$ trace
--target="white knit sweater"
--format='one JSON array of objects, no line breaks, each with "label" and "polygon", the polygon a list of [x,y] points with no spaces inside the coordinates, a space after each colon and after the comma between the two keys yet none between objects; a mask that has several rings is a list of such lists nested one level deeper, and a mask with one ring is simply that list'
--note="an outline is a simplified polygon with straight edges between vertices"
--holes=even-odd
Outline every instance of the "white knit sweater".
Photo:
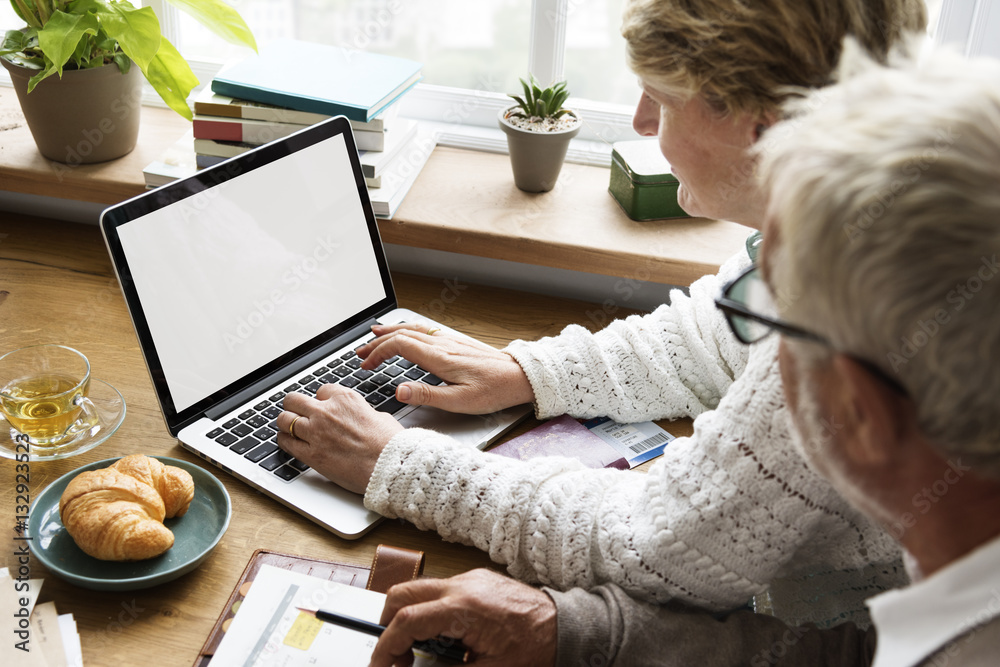
[{"label": "white knit sweater", "polygon": [[[867,594],[898,584],[902,568],[876,567],[845,577],[843,571],[898,560],[898,548],[889,536],[852,508],[802,460],[793,445],[777,362],[778,335],[748,348],[735,339],[713,301],[722,285],[749,263],[745,252],[728,261],[717,276],[706,276],[691,285],[690,297],[674,290],[670,303],[649,314],[617,321],[596,335],[571,325],[558,336],[534,342],[515,341],[507,349],[524,369],[534,391],[539,419],[568,414],[578,417],[607,416],[623,422],[695,416],[693,436],[674,440],[646,475],[626,471],[585,469],[574,460],[551,458],[522,462],[470,450],[441,434],[412,428],[395,435],[380,456],[365,495],[365,505],[382,515],[407,519],[422,529],[434,529],[448,540],[476,545],[520,579],[563,589],[613,582],[639,598],[662,602],[674,597],[712,609],[732,608],[765,591],[774,579],[787,576],[794,584],[772,589],[770,602],[786,621],[830,623],[850,617]],[[815,601],[830,595],[850,598],[824,608]]]}]

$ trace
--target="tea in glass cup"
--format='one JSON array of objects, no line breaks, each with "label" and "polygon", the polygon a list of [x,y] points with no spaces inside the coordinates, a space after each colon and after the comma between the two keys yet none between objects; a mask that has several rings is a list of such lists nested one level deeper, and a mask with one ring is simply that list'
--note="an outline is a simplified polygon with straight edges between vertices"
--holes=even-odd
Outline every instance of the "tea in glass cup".
[{"label": "tea in glass cup", "polygon": [[87,395],[90,383],[90,364],[85,356],[72,348],[58,345],[40,345],[18,349],[0,357],[0,410],[14,431],[27,436],[30,443],[39,448],[53,448],[69,441],[93,427],[98,421],[97,411]]}]

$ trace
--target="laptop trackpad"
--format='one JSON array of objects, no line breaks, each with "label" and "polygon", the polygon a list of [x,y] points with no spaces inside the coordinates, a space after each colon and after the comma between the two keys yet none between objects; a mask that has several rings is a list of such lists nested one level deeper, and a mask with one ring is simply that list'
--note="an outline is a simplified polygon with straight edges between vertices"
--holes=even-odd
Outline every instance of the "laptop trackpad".
[{"label": "laptop trackpad", "polygon": [[495,415],[467,415],[448,412],[433,407],[423,406],[412,411],[399,419],[400,423],[407,428],[415,427],[424,428],[452,436],[461,443],[480,448],[485,447],[495,434],[502,421]]}]

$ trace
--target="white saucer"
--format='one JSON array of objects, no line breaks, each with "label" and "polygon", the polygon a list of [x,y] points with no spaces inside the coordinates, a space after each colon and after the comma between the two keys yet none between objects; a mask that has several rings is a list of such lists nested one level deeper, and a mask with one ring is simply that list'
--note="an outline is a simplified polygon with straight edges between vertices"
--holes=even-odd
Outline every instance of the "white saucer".
[{"label": "white saucer", "polygon": [[[36,453],[33,445],[30,449],[28,461],[44,461],[62,459],[77,455],[90,450],[102,443],[115,433],[122,423],[126,413],[126,406],[122,395],[111,384],[92,377],[88,397],[94,405],[98,415],[98,422],[92,427],[59,446],[59,450],[49,453]],[[0,413],[0,456],[23,461],[25,445],[14,440],[20,433],[12,428],[2,426],[6,422]]]}]

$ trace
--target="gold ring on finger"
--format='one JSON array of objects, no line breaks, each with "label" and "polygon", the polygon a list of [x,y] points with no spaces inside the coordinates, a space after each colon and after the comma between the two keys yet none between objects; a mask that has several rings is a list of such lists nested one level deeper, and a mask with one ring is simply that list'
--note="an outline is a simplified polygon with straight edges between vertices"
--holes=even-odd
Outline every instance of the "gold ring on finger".
[{"label": "gold ring on finger", "polygon": [[296,437],[294,432],[295,422],[301,418],[300,414],[294,417],[289,426],[289,435],[294,438]]},{"label": "gold ring on finger", "polygon": [[440,328],[436,327],[428,328],[427,335],[431,336],[435,335],[439,330],[440,332]]}]

